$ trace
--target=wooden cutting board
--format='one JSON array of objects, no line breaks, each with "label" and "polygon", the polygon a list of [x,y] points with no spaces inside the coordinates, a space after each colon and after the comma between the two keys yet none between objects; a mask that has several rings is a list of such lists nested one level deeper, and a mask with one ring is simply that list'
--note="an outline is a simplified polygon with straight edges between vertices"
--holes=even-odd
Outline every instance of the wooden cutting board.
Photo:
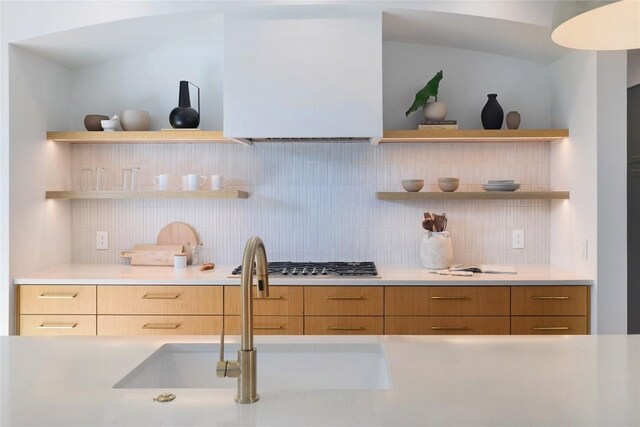
[{"label": "wooden cutting board", "polygon": [[158,235],[156,243],[158,245],[182,245],[184,251],[187,255],[187,260],[188,264],[192,264],[192,251],[188,244],[190,243],[194,245],[200,243],[196,231],[189,225],[182,222],[174,222],[165,226]]},{"label": "wooden cutting board", "polygon": [[174,255],[177,253],[182,253],[183,249],[181,245],[135,245],[133,251],[120,251],[120,258],[130,258],[130,265],[135,266],[174,266]]}]

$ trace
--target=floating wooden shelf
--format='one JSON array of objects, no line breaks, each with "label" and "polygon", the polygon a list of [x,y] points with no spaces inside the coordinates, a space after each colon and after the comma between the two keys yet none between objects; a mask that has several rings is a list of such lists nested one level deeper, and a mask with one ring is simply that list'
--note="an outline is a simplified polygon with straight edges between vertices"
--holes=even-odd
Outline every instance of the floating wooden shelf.
[{"label": "floating wooden shelf", "polygon": [[484,191],[480,192],[378,192],[376,197],[380,200],[506,200],[539,199],[547,200],[556,199],[569,199],[570,195],[569,191],[526,191],[504,192],[491,192]]},{"label": "floating wooden shelf", "polygon": [[398,143],[413,142],[417,143],[458,142],[549,142],[570,136],[568,129],[529,129],[507,130],[469,130],[447,129],[430,129],[426,130],[392,130],[384,131],[383,137],[379,143]]},{"label": "floating wooden shelf", "polygon": [[236,190],[222,190],[218,191],[46,191],[46,199],[173,199],[196,198],[227,199],[247,199],[249,195],[246,191]]},{"label": "floating wooden shelf", "polygon": [[95,131],[53,131],[47,132],[47,139],[59,142],[65,142],[77,144],[120,143],[168,143],[191,142],[222,142],[230,143],[239,141],[223,137],[223,131],[211,130],[212,131],[199,130],[167,130],[165,131],[115,131],[111,132]]}]

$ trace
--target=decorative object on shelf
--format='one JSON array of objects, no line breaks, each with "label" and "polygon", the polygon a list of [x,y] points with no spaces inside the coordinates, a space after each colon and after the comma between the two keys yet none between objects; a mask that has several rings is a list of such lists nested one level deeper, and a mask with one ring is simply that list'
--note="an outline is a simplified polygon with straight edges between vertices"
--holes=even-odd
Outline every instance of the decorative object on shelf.
[{"label": "decorative object on shelf", "polygon": [[101,120],[109,120],[109,117],[106,115],[93,114],[85,115],[84,121],[84,125],[87,131],[102,131],[104,130],[101,124]]},{"label": "decorative object on shelf", "polygon": [[146,131],[150,130],[150,116],[148,112],[143,110],[134,110],[130,109],[128,110],[124,110],[120,112],[120,122],[121,126],[124,131]]},{"label": "decorative object on shelf", "polygon": [[515,180],[488,180],[488,183],[481,185],[485,191],[512,192],[517,190],[520,188],[520,184],[513,181]]},{"label": "decorative object on shelf", "polygon": [[101,120],[100,122],[102,127],[104,131],[115,131],[118,129],[119,123],[119,119],[118,115],[115,115],[110,118],[112,119],[105,120]]},{"label": "decorative object on shelf", "polygon": [[520,125],[521,121],[521,115],[516,111],[511,111],[507,114],[506,119],[506,124],[508,129],[518,129]]},{"label": "decorative object on shelf", "polygon": [[425,211],[422,225],[425,230],[423,236],[420,248],[420,258],[422,266],[427,269],[440,270],[449,268],[453,261],[453,253],[450,235],[446,230],[447,222],[446,214],[438,215]]},{"label": "decorative object on shelf", "polygon": [[422,179],[412,179],[408,180],[403,180],[402,183],[402,187],[408,192],[417,192],[421,191],[424,185],[424,180]]},{"label": "decorative object on shelf", "polygon": [[438,178],[438,186],[441,191],[446,192],[453,192],[457,190],[459,186],[460,180],[459,178],[451,177],[445,177],[443,178]]},{"label": "decorative object on shelf", "polygon": [[424,120],[419,122],[417,128],[418,130],[431,129],[458,129],[457,120]]},{"label": "decorative object on shelf", "polygon": [[169,190],[170,180],[170,175],[168,174],[161,174],[153,177],[153,183],[157,188],[157,189],[161,191],[165,191]]},{"label": "decorative object on shelf", "polygon": [[219,191],[224,189],[225,185],[228,183],[229,179],[228,177],[221,175],[211,175],[210,180],[211,190],[215,191]]},{"label": "decorative object on shelf", "polygon": [[[178,106],[171,111],[169,118],[169,122],[173,128],[179,128],[194,129],[198,127],[200,122],[200,88],[192,83],[187,81],[180,81],[179,90],[179,101]],[[191,108],[189,89],[189,83],[198,89],[198,109],[197,111]]]},{"label": "decorative object on shelf", "polygon": [[482,124],[484,129],[501,129],[503,123],[504,117],[504,113],[502,108],[497,100],[497,94],[487,94],[488,100],[482,110],[481,114],[481,118]]},{"label": "decorative object on shelf", "polygon": [[[410,108],[405,112],[405,116],[407,116],[422,107],[425,120],[440,121],[445,119],[448,112],[446,104],[438,101],[438,96],[439,84],[443,77],[442,69],[419,91],[415,95],[414,101]],[[435,102],[429,103],[429,99],[433,96],[435,98]]]}]

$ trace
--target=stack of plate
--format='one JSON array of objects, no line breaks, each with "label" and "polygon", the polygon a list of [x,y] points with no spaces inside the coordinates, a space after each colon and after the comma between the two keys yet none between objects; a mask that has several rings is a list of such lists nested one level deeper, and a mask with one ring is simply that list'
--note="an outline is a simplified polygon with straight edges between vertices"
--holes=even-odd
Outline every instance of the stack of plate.
[{"label": "stack of plate", "polygon": [[520,188],[520,184],[513,181],[515,180],[488,180],[487,184],[483,184],[483,189],[487,191],[505,191],[510,192],[518,190]]}]

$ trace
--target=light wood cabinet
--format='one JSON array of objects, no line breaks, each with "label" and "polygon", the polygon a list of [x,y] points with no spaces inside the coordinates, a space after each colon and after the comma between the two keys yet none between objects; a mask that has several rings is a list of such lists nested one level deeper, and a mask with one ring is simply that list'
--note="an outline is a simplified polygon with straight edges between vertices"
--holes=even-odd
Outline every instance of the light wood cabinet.
[{"label": "light wood cabinet", "polygon": [[304,331],[305,335],[382,335],[384,332],[384,322],[382,316],[305,316],[305,320]]},{"label": "light wood cabinet", "polygon": [[558,334],[563,335],[580,335],[588,333],[588,321],[586,316],[515,316],[511,318],[511,335],[517,335],[521,334],[530,335],[554,335]]},{"label": "light wood cabinet", "polygon": [[359,316],[384,315],[384,288],[381,286],[333,286],[329,287],[321,286],[308,286],[304,288],[304,314],[307,316],[320,316],[324,315],[337,316]]},{"label": "light wood cabinet", "polygon": [[510,334],[510,316],[385,316],[385,334],[390,335],[506,335]]},{"label": "light wood cabinet", "polygon": [[29,285],[29,286],[19,286],[19,310],[20,314],[96,314],[96,286],[82,285],[78,286],[66,285]]},{"label": "light wood cabinet", "polygon": [[19,330],[19,334],[23,336],[51,336],[74,335],[96,335],[96,315],[44,315],[36,314],[30,315],[24,314],[20,315]]},{"label": "light wood cabinet", "polygon": [[[288,316],[303,316],[303,287],[299,286],[271,286],[269,290],[269,297],[265,298],[256,298],[257,291],[255,287],[253,289],[253,307],[254,315],[275,316],[275,315]],[[241,309],[240,286],[224,286],[224,311],[225,315],[241,315]]]},{"label": "light wood cabinet", "polygon": [[156,314],[195,315],[223,315],[223,290],[221,286],[161,286],[99,286],[97,294],[97,308],[98,314],[127,314],[136,315],[147,314],[152,315]]},{"label": "light wood cabinet", "polygon": [[586,316],[588,313],[588,288],[585,286],[524,286],[520,287],[513,287],[511,294],[511,311],[512,315],[569,315]]},{"label": "light wood cabinet", "polygon": [[179,316],[175,315],[163,316],[116,315],[111,316],[107,315],[97,315],[97,335],[125,335],[129,336],[136,335],[220,335],[223,323],[223,316]]},{"label": "light wood cabinet", "polygon": [[466,315],[470,316],[489,315],[510,315],[510,287],[442,286],[433,286],[429,287],[385,287],[385,315]]},{"label": "light wood cabinet", "polygon": [[[255,315],[253,320],[254,326],[254,334],[259,335],[301,335],[304,333],[303,322],[303,316],[271,316]],[[241,317],[238,315],[224,316],[224,324],[225,334],[238,335],[241,333]]]}]

